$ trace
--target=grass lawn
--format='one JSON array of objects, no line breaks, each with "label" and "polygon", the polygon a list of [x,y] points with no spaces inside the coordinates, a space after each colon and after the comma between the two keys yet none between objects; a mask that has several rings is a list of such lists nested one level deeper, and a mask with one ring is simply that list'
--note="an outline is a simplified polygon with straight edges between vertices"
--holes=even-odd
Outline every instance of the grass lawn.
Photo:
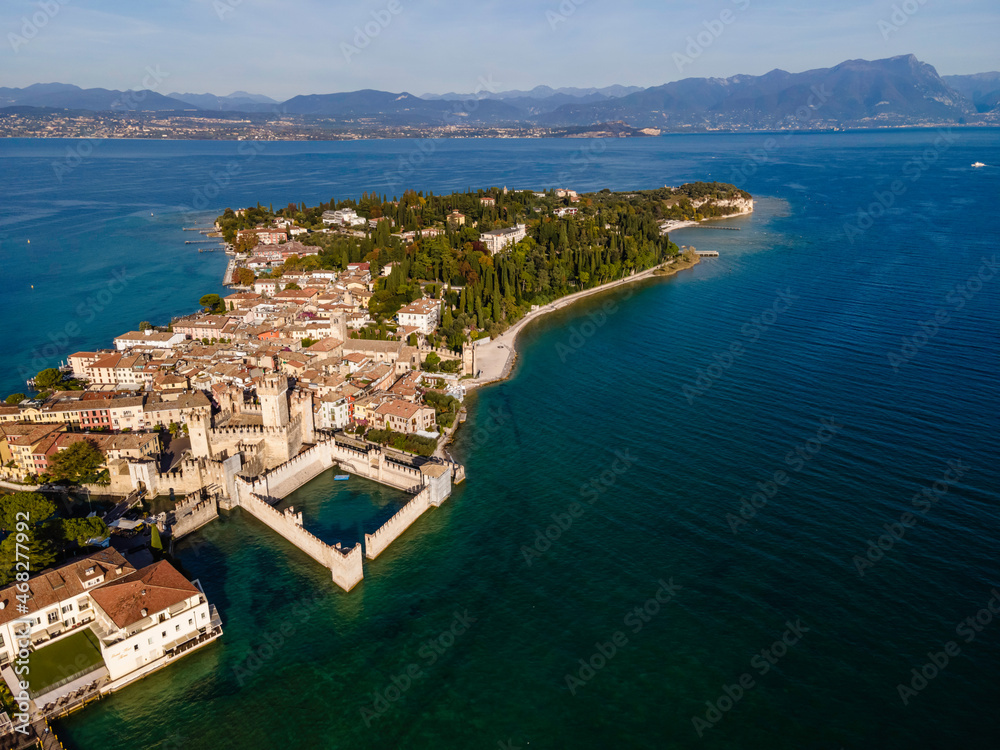
[{"label": "grass lawn", "polygon": [[28,679],[31,695],[38,695],[44,692],[46,688],[77,673],[88,671],[103,664],[97,638],[89,627],[52,644],[46,645],[32,653],[29,658],[29,669]]}]

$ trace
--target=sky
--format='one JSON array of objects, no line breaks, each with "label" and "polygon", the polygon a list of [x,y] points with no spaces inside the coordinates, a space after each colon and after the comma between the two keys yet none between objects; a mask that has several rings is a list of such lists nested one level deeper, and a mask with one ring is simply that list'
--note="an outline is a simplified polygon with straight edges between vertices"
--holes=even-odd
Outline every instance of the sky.
[{"label": "sky", "polygon": [[230,94],[238,89],[282,100],[301,94],[375,89],[416,94],[526,89],[542,84],[554,87],[653,86],[684,78],[760,74],[779,68],[793,72],[834,65],[847,59],[877,59],[912,53],[944,75],[1000,70],[1000,2],[993,0],[574,0],[153,0],[1,0],[0,86],[22,87],[43,81],[123,90],[147,87],[163,92]]}]

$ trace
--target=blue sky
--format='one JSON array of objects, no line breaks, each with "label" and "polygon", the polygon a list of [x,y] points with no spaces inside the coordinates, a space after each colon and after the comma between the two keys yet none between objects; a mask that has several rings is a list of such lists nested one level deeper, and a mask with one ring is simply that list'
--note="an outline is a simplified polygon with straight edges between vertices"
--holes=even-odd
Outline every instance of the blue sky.
[{"label": "blue sky", "polygon": [[356,0],[352,2],[301,0],[4,0],[0,6],[0,86],[21,87],[41,81],[120,89],[141,88],[149,67],[165,76],[156,91],[228,94],[238,89],[282,99],[301,93],[326,93],[367,88],[415,93],[531,88],[539,84],[586,87],[616,84],[653,86],[682,78],[764,73],[775,68],[795,71],[829,66],[850,58],[878,59],[911,52],[946,74],[1000,70],[1000,3],[995,0],[682,0]]}]

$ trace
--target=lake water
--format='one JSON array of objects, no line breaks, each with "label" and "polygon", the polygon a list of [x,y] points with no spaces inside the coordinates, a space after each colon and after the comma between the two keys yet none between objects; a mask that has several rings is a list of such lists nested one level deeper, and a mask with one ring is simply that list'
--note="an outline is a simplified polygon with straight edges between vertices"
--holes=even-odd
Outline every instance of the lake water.
[{"label": "lake water", "polygon": [[[411,187],[438,192],[490,186],[633,190],[702,179],[735,182],[757,198],[755,215],[725,222],[740,232],[697,228],[675,232],[674,241],[721,252],[690,271],[581,302],[526,329],[513,379],[475,395],[454,449],[470,477],[441,508],[431,510],[365,571],[365,582],[345,595],[317,565],[238,510],[178,545],[179,560],[219,607],[226,631],[221,641],[55,725],[67,748],[632,748],[984,748],[996,746],[1000,623],[988,607],[1000,582],[997,441],[1000,280],[994,273],[1000,169],[970,163],[1000,164],[1000,131],[959,129],[835,134],[674,136],[652,139],[315,143],[105,142],[75,164],[76,141],[0,141],[0,248],[6,279],[0,301],[9,345],[0,352],[4,389],[73,351],[104,345],[143,319],[162,324],[220,286],[225,256],[195,252],[181,226],[201,226],[225,206],[338,199]],[[368,517],[389,512],[399,497],[323,476],[291,500],[325,538],[356,539]],[[127,282],[107,289],[122,268]]]}]

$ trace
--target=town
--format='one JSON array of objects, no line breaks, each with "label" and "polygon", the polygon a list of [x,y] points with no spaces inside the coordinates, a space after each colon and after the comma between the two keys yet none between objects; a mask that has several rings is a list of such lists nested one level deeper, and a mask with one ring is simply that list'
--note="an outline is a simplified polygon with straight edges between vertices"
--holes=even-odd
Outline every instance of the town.
[{"label": "town", "polygon": [[[465,477],[465,468],[450,455],[447,444],[464,418],[468,390],[508,375],[514,349],[489,349],[493,339],[560,298],[628,280],[676,262],[681,252],[666,233],[675,226],[752,211],[752,197],[728,184],[695,183],[630,193],[490,189],[438,196],[407,191],[398,199],[365,194],[360,200],[227,210],[210,226],[177,228],[204,234],[230,256],[223,281],[232,293],[201,295],[199,311],[156,325],[148,320],[114,338],[112,348],[76,352],[59,368],[43,370],[28,383],[33,393],[11,394],[0,408],[0,482],[14,493],[1,498],[5,518],[19,518],[33,554],[29,575],[17,574],[12,550],[0,548],[0,576],[0,662],[17,714],[36,722],[71,711],[219,638],[223,623],[197,581],[189,581],[170,561],[174,543],[238,506],[329,570],[334,585],[348,592],[364,578],[363,559],[373,560],[425,512],[442,504]],[[306,529],[301,511],[274,508],[289,493],[330,469],[364,477],[412,496],[391,518],[351,547],[318,539]],[[115,499],[101,512],[72,518],[73,495]],[[31,654],[31,679],[23,683],[11,669],[25,647]],[[46,541],[52,524],[63,524],[59,550]],[[53,497],[62,498],[64,518],[59,519]]]}]

